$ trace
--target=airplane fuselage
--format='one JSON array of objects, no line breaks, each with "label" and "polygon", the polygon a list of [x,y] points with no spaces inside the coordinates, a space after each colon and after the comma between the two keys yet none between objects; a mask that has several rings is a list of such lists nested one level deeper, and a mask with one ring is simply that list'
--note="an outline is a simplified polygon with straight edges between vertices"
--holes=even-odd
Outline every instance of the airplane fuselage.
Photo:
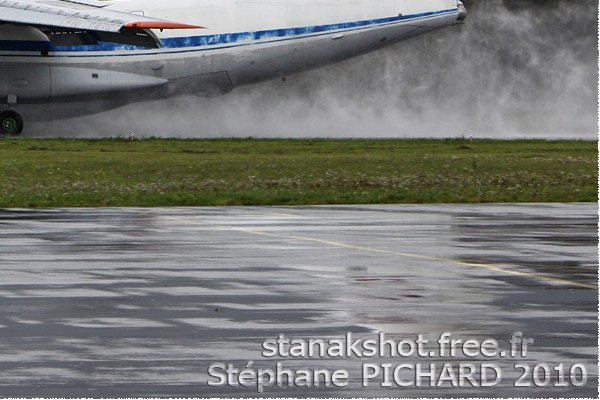
[{"label": "airplane fuselage", "polygon": [[193,25],[202,25],[202,29],[155,30],[141,29],[131,35],[105,35],[73,29],[46,29],[16,24],[0,24],[0,99],[4,99],[0,110],[15,111],[27,121],[51,120],[101,112],[133,102],[189,94],[210,97],[226,93],[239,86],[285,76],[357,56],[412,37],[454,24],[464,18],[464,9],[458,0],[283,0],[275,2],[266,0],[125,0],[111,3],[105,8]]}]

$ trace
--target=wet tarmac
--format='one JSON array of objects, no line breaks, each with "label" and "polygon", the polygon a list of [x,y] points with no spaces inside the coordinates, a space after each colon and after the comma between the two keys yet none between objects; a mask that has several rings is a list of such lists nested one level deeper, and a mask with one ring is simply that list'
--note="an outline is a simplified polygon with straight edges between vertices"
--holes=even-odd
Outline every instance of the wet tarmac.
[{"label": "wet tarmac", "polygon": [[0,210],[0,397],[30,397],[290,397],[598,397],[598,217],[596,204],[523,204],[515,205],[446,205],[113,209]]}]

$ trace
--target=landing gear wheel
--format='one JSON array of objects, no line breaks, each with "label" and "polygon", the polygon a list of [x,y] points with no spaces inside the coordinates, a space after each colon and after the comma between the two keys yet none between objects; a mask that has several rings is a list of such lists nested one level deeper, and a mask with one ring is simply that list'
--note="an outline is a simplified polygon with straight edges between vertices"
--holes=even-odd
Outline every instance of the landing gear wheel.
[{"label": "landing gear wheel", "polygon": [[24,123],[22,117],[17,113],[13,111],[8,111],[0,113],[0,125],[2,134],[19,135],[23,131]]}]

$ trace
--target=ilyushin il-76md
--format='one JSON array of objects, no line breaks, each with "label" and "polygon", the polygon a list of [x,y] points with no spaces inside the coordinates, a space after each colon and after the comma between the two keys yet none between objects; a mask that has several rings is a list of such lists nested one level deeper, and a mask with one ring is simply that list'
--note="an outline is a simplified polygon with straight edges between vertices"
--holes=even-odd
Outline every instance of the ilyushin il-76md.
[{"label": "ilyushin il-76md", "polygon": [[459,0],[0,0],[0,122],[3,134],[19,135],[28,121],[48,121],[102,112],[134,102],[166,98],[180,95],[219,96],[239,86],[282,77],[360,55],[409,38],[463,22],[468,12]]}]

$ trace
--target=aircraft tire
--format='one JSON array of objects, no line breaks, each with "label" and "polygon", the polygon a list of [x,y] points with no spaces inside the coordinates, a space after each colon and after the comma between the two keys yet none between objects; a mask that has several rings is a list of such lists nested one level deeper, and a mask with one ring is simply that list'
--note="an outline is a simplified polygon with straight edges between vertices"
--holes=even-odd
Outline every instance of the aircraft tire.
[{"label": "aircraft tire", "polygon": [[13,111],[7,111],[0,113],[0,125],[2,130],[2,134],[7,134],[11,135],[16,136],[22,133],[24,126],[24,122],[21,116],[17,113]]}]

